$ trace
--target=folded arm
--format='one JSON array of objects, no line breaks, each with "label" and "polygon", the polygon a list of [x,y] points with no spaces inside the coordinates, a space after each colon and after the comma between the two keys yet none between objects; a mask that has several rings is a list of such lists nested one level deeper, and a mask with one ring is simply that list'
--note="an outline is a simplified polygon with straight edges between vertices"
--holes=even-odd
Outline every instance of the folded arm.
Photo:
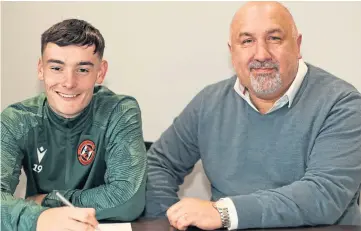
[{"label": "folded arm", "polygon": [[11,125],[11,121],[7,116],[2,116],[1,129],[1,230],[36,230],[36,226],[37,220],[41,212],[47,209],[47,208],[38,205],[31,201],[26,201],[23,199],[15,198],[13,195],[18,184],[22,165],[22,160],[24,155],[18,145],[14,133],[10,131],[6,125]]},{"label": "folded arm", "polygon": [[198,124],[198,109],[202,99],[199,94],[190,102],[180,115],[176,118],[171,126],[163,133],[158,141],[154,143],[148,153],[148,180],[147,184],[145,217],[161,217],[165,216],[168,208],[179,201],[178,195],[179,187],[184,181],[184,177],[191,172],[195,164],[200,158],[197,138]]}]

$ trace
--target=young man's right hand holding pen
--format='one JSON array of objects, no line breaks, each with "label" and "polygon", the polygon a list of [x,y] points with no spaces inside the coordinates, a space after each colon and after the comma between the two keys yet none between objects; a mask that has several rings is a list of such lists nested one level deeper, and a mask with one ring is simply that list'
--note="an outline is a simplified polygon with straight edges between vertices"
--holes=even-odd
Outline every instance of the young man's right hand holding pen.
[{"label": "young man's right hand holding pen", "polygon": [[58,192],[56,194],[59,198],[66,206],[58,208],[53,208],[43,211],[40,215],[37,222],[37,231],[56,231],[65,230],[84,231],[88,231],[99,230],[98,225],[99,224],[96,218],[96,214],[95,209],[91,208],[76,208]]},{"label": "young man's right hand holding pen", "polygon": [[66,207],[53,208],[43,211],[40,215],[37,222],[37,231],[62,231],[66,230],[81,231],[88,231],[92,230],[93,231],[97,229],[99,223],[95,217],[95,209],[91,208],[77,208],[65,206]]}]

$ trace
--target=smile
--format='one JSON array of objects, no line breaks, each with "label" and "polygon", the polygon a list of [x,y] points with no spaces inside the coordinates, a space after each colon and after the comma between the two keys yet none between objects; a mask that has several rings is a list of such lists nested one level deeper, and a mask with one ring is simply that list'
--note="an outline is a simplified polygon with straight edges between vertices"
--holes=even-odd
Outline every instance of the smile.
[{"label": "smile", "polygon": [[56,92],[57,94],[64,98],[67,98],[68,99],[77,97],[79,94],[66,94],[58,92]]},{"label": "smile", "polygon": [[260,73],[264,73],[276,71],[276,69],[274,68],[260,68],[256,69],[252,69],[252,71]]}]

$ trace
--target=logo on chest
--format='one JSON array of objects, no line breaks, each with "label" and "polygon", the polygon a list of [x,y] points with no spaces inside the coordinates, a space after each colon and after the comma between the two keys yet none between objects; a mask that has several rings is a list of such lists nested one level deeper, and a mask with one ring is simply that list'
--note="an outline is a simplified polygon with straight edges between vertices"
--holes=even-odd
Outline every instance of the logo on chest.
[{"label": "logo on chest", "polygon": [[77,156],[80,163],[85,166],[90,164],[94,160],[96,152],[96,147],[93,141],[89,140],[85,140],[79,144],[77,151]]},{"label": "logo on chest", "polygon": [[35,173],[40,173],[44,167],[40,164],[43,158],[47,151],[48,150],[43,148],[45,147],[42,146],[38,148],[37,149],[37,150],[38,164],[33,164],[33,171],[37,172]]}]

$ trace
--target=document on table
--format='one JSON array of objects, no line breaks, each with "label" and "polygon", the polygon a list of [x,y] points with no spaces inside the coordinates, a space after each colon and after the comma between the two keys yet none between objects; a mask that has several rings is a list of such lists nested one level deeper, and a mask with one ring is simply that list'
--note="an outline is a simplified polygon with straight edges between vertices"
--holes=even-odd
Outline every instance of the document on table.
[{"label": "document on table", "polygon": [[98,227],[101,231],[132,231],[131,224],[129,223],[106,223],[104,224],[99,224]]}]

